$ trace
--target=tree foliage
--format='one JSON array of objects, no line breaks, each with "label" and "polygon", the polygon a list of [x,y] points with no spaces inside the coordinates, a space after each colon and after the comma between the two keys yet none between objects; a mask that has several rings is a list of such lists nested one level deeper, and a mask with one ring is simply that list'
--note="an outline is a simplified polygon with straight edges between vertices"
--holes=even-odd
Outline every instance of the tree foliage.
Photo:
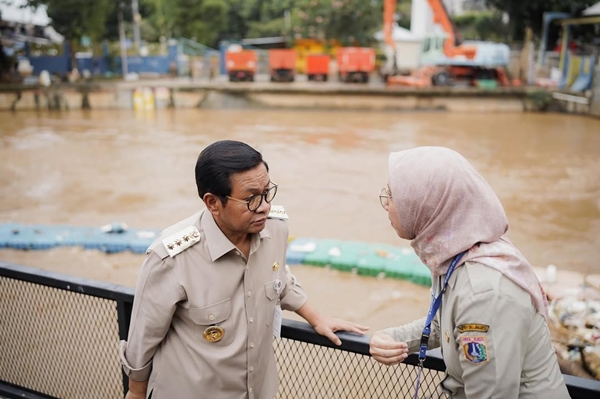
[{"label": "tree foliage", "polygon": [[543,21],[543,14],[550,11],[561,12],[565,12],[575,16],[579,14],[581,11],[597,2],[597,0],[499,0],[486,0],[488,5],[493,7],[498,10],[507,13],[510,19],[509,25],[510,31],[510,39],[515,40],[523,40],[526,26],[530,26],[537,35],[541,34]]},{"label": "tree foliage", "polygon": [[171,3],[174,10],[174,25],[173,32],[175,37],[185,37],[199,42],[205,44],[213,45],[215,41],[219,36],[219,32],[225,28],[227,24],[228,4],[223,0],[172,0]]},{"label": "tree foliage", "polygon": [[291,25],[287,27],[285,18],[286,12],[291,16],[295,1],[293,0],[249,0],[244,3],[244,8],[241,13],[247,22],[247,30],[244,37],[251,37],[289,36]]},{"label": "tree foliage", "polygon": [[170,37],[176,25],[176,7],[173,7],[172,1],[166,0],[140,0],[140,12],[142,16],[142,31],[144,34],[144,38],[149,41],[158,41],[161,37],[166,38]]},{"label": "tree foliage", "polygon": [[98,40],[104,37],[106,30],[106,22],[108,15],[116,9],[117,3],[112,0],[29,0],[28,5],[36,7],[46,4],[48,17],[52,20],[52,24],[55,30],[66,37],[69,40],[77,40],[84,36],[88,36],[93,40]]},{"label": "tree foliage", "polygon": [[343,44],[367,45],[373,42],[373,33],[383,25],[383,0],[298,0],[294,10],[293,31],[296,36],[319,39],[336,40]]},{"label": "tree foliage", "polygon": [[469,13],[454,17],[453,22],[461,37],[465,39],[472,40],[494,41],[501,42],[506,39],[506,28],[502,18],[502,14],[497,11],[486,11],[488,12]]}]

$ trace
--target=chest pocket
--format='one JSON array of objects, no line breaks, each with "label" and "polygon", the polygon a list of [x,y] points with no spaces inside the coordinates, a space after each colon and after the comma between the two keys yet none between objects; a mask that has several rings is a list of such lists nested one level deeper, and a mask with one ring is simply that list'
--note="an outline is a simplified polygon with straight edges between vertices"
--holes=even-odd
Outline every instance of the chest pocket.
[{"label": "chest pocket", "polygon": [[[230,299],[227,299],[201,308],[194,307],[190,307],[189,312],[190,319],[193,321],[196,326],[202,342],[211,345],[224,346],[230,344],[235,334],[233,322],[230,318],[232,311],[232,307]],[[218,342],[210,342],[203,338],[203,334],[211,326],[217,326],[223,329],[223,336]]]},{"label": "chest pocket", "polygon": [[267,326],[271,326],[273,322],[275,313],[275,308],[277,304],[277,300],[278,296],[277,291],[275,285],[276,280],[269,282],[264,285],[265,289],[266,306],[264,306],[265,310],[265,320]]}]

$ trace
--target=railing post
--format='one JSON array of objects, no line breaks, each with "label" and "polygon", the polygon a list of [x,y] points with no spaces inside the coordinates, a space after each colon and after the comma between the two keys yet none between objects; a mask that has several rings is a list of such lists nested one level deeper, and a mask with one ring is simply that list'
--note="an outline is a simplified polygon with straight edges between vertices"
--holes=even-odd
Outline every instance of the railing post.
[{"label": "railing post", "polygon": [[[132,311],[133,304],[122,300],[118,300],[117,303],[118,323],[119,329],[119,340],[125,340],[127,339],[130,322]],[[123,391],[125,395],[129,388],[128,383],[129,379],[122,369],[123,387]]]}]

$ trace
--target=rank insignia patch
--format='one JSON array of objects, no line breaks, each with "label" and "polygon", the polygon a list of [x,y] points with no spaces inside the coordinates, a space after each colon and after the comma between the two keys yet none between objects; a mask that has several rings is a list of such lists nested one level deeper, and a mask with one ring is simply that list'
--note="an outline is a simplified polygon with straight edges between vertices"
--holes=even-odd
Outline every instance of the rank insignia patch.
[{"label": "rank insignia patch", "polygon": [[474,364],[477,364],[489,361],[487,344],[486,337],[480,336],[476,336],[474,337],[462,337],[461,342],[463,349],[464,355],[466,360]]},{"label": "rank insignia patch", "polygon": [[489,326],[484,324],[472,323],[467,323],[469,324],[465,324],[459,325],[458,324],[457,329],[460,333],[469,332],[483,332],[487,333],[489,330]]}]

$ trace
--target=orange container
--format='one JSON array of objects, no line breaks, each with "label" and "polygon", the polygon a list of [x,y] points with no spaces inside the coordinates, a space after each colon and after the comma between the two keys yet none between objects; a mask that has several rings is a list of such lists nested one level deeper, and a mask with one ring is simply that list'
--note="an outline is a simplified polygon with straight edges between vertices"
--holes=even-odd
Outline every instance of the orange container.
[{"label": "orange container", "polygon": [[291,49],[272,49],[269,53],[269,65],[271,81],[288,82],[294,81],[297,55],[295,50]]},{"label": "orange container", "polygon": [[226,52],[226,67],[230,81],[246,80],[253,81],[256,70],[257,62],[257,57],[255,52],[250,50],[243,50],[239,51],[230,51]]},{"label": "orange container", "polygon": [[327,80],[329,72],[330,58],[327,54],[309,54],[306,59],[307,66],[306,69],[309,80]]},{"label": "orange container", "polygon": [[345,81],[367,82],[370,73],[374,71],[375,67],[375,50],[371,48],[351,47],[344,47],[337,50],[336,59],[340,78]]},{"label": "orange container", "polygon": [[269,65],[271,70],[276,69],[281,69],[294,70],[296,65],[296,51],[292,49],[273,49],[269,51]]}]

